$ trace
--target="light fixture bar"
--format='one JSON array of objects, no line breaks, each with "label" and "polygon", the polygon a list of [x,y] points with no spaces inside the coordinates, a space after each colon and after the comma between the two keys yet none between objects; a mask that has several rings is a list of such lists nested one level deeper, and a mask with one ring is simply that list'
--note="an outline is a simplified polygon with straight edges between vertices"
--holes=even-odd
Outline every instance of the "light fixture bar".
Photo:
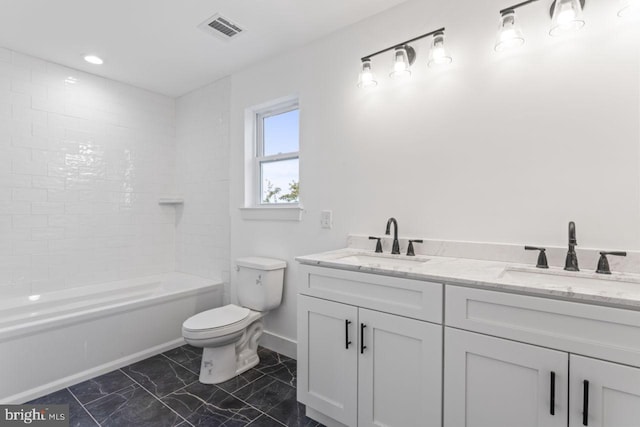
[{"label": "light fixture bar", "polygon": [[502,14],[508,11],[514,10],[532,3],[539,1],[540,0],[528,0],[523,2],[522,2],[507,8],[502,9],[499,13]]},{"label": "light fixture bar", "polygon": [[[439,32],[444,32],[446,28],[442,27],[443,28],[438,29],[422,35],[415,37],[411,39],[379,51],[361,58],[361,61],[364,61],[378,55],[400,47],[415,41],[431,36]],[[529,0],[532,1],[538,1],[536,0]]]}]

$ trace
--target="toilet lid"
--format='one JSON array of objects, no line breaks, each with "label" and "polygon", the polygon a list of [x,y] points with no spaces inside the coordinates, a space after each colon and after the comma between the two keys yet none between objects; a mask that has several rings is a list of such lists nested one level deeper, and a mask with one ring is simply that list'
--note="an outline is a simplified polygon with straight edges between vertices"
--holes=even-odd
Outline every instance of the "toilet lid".
[{"label": "toilet lid", "polygon": [[225,306],[205,311],[195,315],[186,320],[183,324],[183,328],[187,330],[194,331],[213,329],[230,325],[243,320],[249,315],[250,311],[248,308],[240,307],[236,305],[230,304]]}]

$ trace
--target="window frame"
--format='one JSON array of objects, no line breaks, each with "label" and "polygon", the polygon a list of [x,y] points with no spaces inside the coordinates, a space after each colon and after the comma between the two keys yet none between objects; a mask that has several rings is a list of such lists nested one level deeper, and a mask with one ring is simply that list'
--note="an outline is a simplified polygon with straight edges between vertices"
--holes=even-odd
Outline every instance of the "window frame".
[{"label": "window frame", "polygon": [[[296,110],[300,111],[299,100],[295,99],[272,106],[255,112],[254,118],[255,128],[254,151],[254,177],[255,193],[253,197],[255,206],[260,208],[279,207],[290,207],[294,208],[300,206],[300,195],[297,202],[270,203],[264,202],[262,198],[263,194],[262,164],[297,159],[299,163],[300,153],[300,124],[298,121],[298,150],[294,152],[281,153],[270,155],[264,155],[264,119]],[[300,171],[298,168],[298,184],[300,181]]]}]

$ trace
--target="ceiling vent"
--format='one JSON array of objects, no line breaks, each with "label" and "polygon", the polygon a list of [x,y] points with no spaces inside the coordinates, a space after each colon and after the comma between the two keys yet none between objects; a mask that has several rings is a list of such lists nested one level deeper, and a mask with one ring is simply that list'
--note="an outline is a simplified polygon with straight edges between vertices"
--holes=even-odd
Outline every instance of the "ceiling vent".
[{"label": "ceiling vent", "polygon": [[227,18],[220,15],[221,14],[216,14],[211,17],[199,25],[198,28],[220,39],[228,41],[236,37],[245,31],[242,28]]}]

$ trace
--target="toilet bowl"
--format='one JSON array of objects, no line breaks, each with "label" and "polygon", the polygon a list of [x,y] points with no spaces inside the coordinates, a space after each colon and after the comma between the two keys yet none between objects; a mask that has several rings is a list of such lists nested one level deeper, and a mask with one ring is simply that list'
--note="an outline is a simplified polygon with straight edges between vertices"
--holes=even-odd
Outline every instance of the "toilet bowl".
[{"label": "toilet bowl", "polygon": [[182,332],[185,341],[192,346],[204,348],[200,371],[199,381],[206,384],[215,384],[226,381],[246,371],[259,363],[257,351],[259,339],[264,331],[262,319],[268,311],[280,305],[282,294],[285,262],[268,258],[250,257],[236,260],[238,275],[238,298],[240,305],[231,304],[199,313],[189,318],[183,323]]}]

